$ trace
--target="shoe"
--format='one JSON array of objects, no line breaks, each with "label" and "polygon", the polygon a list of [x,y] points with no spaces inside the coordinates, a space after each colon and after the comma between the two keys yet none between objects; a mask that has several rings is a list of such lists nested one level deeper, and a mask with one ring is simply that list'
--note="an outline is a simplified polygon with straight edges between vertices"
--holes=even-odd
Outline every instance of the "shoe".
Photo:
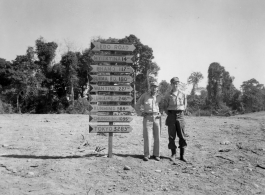
[{"label": "shoe", "polygon": [[176,156],[176,149],[171,149],[171,154],[170,161],[173,161],[174,163]]},{"label": "shoe", "polygon": [[160,161],[160,157],[155,156],[154,158],[156,161]]},{"label": "shoe", "polygon": [[170,157],[170,161],[174,162],[176,158],[176,154],[174,154]]},{"label": "shoe", "polygon": [[184,157],[185,149],[184,148],[180,148],[180,160],[184,162],[188,162],[187,161]]},{"label": "shoe", "polygon": [[148,157],[144,157],[143,159],[144,161],[148,161],[150,159]]}]

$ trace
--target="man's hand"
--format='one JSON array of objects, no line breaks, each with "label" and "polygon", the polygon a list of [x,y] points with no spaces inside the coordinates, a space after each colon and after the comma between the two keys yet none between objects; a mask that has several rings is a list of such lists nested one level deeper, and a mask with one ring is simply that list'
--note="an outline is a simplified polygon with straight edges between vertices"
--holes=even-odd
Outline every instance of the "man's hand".
[{"label": "man's hand", "polygon": [[141,116],[145,117],[147,114],[148,113],[142,112]]}]

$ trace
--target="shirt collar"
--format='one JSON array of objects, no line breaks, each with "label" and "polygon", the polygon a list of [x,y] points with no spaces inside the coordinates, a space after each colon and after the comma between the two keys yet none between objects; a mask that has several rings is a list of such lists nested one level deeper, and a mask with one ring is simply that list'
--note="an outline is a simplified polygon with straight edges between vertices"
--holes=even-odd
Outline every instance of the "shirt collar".
[{"label": "shirt collar", "polygon": [[152,96],[150,91],[148,92],[149,96],[154,97],[158,96],[157,95],[157,93],[154,94],[154,96]]}]

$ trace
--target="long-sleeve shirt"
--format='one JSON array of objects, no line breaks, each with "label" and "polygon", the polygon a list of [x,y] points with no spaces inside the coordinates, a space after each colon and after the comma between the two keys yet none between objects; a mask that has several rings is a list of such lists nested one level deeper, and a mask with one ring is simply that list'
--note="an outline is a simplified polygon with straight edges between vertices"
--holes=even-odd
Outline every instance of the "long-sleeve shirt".
[{"label": "long-sleeve shirt", "polygon": [[168,114],[168,110],[185,110],[187,106],[187,101],[186,94],[183,92],[179,90],[178,91],[174,93],[171,91],[165,96],[163,104],[163,108],[166,114]]},{"label": "long-sleeve shirt", "polygon": [[[157,95],[151,96],[151,93],[149,92],[147,92],[143,94],[142,95],[138,100],[136,104],[135,108],[137,115],[140,115],[145,112],[146,113],[158,113],[159,111],[159,106],[161,102],[162,99],[161,96]],[[141,107],[142,105],[143,109],[141,111]]]}]

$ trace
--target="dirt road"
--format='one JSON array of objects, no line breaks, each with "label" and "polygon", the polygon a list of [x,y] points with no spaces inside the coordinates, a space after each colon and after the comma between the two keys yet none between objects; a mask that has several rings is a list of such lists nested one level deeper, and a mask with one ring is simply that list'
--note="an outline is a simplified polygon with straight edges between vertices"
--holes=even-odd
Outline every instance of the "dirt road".
[{"label": "dirt road", "polygon": [[[125,134],[114,134],[113,141],[113,158],[107,158],[108,142],[108,136],[93,134],[88,134],[88,115],[0,115],[0,195],[12,194],[16,195],[29,194],[39,195],[76,194],[80,195],[105,194],[194,194],[216,194],[220,195],[227,194],[265,194],[265,112],[228,117],[187,117],[187,131],[189,135],[187,153],[188,164],[179,161],[174,165],[168,159],[170,152],[167,148],[167,130],[163,123],[161,147],[161,161],[150,160],[146,162],[142,160],[143,146],[141,117],[136,117],[132,123],[133,132]],[[100,153],[94,152],[96,148],[104,149]]]}]

